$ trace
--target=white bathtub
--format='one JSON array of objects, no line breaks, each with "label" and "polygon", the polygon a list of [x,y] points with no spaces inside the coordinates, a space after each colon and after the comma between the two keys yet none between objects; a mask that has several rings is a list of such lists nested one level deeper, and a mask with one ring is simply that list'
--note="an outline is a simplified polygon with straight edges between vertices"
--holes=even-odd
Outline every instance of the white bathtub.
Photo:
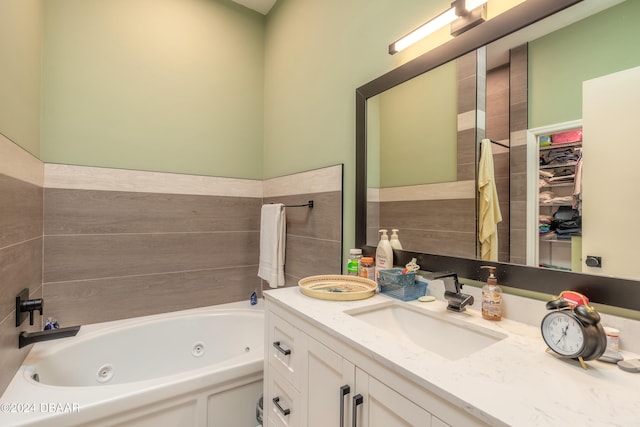
[{"label": "white bathtub", "polygon": [[129,427],[186,426],[256,427],[255,408],[262,391],[264,317],[262,303],[252,307],[248,301],[178,312],[82,326],[77,336],[35,344],[0,400],[0,426],[125,426]]}]

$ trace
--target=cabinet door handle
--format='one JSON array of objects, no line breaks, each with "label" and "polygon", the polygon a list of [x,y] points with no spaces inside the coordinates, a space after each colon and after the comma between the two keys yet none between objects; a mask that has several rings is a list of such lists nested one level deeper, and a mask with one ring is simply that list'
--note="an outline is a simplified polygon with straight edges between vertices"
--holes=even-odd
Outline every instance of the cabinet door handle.
[{"label": "cabinet door handle", "polygon": [[291,411],[287,408],[283,408],[279,403],[280,399],[279,397],[274,397],[272,400],[277,409],[285,416],[287,416],[289,415]]},{"label": "cabinet door handle", "polygon": [[344,427],[344,399],[346,395],[350,394],[350,386],[348,385],[344,385],[340,387],[340,427]]},{"label": "cabinet door handle", "polygon": [[363,397],[361,394],[357,394],[351,399],[353,399],[352,416],[352,427],[357,427],[357,408],[359,405],[363,403]]},{"label": "cabinet door handle", "polygon": [[273,341],[273,346],[284,355],[289,355],[291,354],[291,350],[282,348],[280,344],[281,344],[280,341],[275,341],[274,343]]}]

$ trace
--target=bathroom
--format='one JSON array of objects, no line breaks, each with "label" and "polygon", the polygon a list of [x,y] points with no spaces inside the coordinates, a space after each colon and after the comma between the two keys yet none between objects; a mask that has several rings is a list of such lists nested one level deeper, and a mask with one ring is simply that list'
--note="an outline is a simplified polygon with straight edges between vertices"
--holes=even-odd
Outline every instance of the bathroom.
[{"label": "bathroom", "polygon": [[[44,317],[55,316],[62,326],[102,322],[244,300],[262,287],[257,274],[260,204],[271,202],[298,204],[314,199],[314,209],[288,209],[287,285],[309,275],[340,272],[347,251],[356,244],[356,115],[354,89],[441,44],[446,36],[437,34],[394,56],[386,54],[390,42],[446,8],[450,2],[405,1],[401,8],[388,1],[311,2],[279,0],[266,16],[230,1],[114,0],[2,0],[0,50],[5,78],[0,79],[1,186],[0,245],[1,349],[0,389],[5,390],[29,349],[17,350],[14,297],[24,288],[45,301]],[[638,318],[635,309],[625,315]]]}]

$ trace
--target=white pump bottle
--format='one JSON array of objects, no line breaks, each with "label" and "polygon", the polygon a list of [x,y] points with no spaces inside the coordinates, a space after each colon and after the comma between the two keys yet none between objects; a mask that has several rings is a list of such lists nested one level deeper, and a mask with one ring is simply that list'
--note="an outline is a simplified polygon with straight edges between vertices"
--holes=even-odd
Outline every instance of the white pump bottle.
[{"label": "white pump bottle", "polygon": [[389,240],[386,229],[382,229],[378,231],[382,234],[376,250],[375,266],[376,278],[377,279],[379,275],[378,273],[380,269],[385,269],[393,267],[393,250]]},{"label": "white pump bottle", "polygon": [[390,244],[392,248],[393,249],[402,250],[403,248],[399,240],[399,238],[398,234],[399,230],[397,229],[392,229],[392,233],[390,237]]}]

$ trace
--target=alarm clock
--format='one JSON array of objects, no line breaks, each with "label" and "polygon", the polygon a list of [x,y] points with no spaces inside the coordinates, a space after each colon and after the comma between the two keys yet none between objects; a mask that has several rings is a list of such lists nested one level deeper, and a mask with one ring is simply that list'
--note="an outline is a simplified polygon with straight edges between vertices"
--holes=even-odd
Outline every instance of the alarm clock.
[{"label": "alarm clock", "polygon": [[[546,308],[552,311],[544,316],[541,323],[541,330],[542,336],[549,350],[562,357],[577,359],[582,367],[586,369],[585,361],[599,358],[605,352],[607,341],[605,332],[600,322],[600,316],[594,308],[588,304],[587,298],[577,292],[569,291],[563,291],[560,295],[546,304]],[[576,296],[580,302],[576,303]],[[570,298],[565,298],[566,294]]]}]

